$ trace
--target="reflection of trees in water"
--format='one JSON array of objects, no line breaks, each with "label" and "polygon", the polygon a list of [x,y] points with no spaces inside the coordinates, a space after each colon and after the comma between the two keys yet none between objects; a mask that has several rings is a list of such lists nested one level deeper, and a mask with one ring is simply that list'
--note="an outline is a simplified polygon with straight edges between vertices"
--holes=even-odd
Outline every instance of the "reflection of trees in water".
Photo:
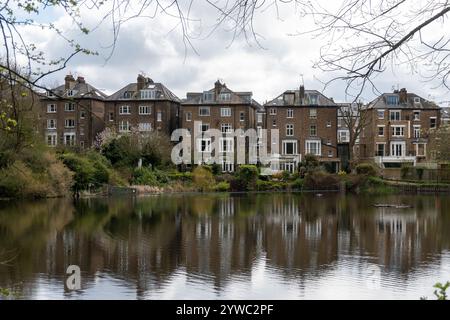
[{"label": "reflection of trees in water", "polygon": [[374,208],[375,199],[367,197],[344,197],[332,195],[319,198],[311,195],[252,194],[247,196],[207,195],[177,195],[141,198],[87,199],[74,204],[65,200],[55,200],[16,205],[0,210],[0,243],[3,248],[18,249],[19,255],[11,267],[0,267],[0,284],[16,283],[25,278],[32,278],[37,272],[62,277],[68,264],[78,264],[85,275],[83,287],[90,286],[96,271],[106,271],[137,285],[137,293],[140,297],[150,290],[159,290],[180,267],[186,270],[188,278],[197,274],[208,275],[215,287],[220,289],[233,275],[248,276],[260,256],[266,256],[267,264],[289,278],[318,274],[335,265],[341,255],[365,256],[385,266],[388,271],[405,273],[429,260],[432,255],[450,247],[449,235],[445,232],[450,226],[450,218],[446,211],[450,203],[445,197],[385,197],[382,202],[405,203],[414,199],[414,208],[402,210]]}]

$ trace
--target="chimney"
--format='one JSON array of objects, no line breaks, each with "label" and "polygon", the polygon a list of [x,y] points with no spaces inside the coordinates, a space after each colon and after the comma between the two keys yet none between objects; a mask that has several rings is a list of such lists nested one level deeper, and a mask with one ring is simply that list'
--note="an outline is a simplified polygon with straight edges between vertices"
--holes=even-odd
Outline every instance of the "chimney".
[{"label": "chimney", "polygon": [[406,88],[402,88],[401,90],[400,88],[399,95],[399,102],[400,104],[404,104],[407,103],[407,92]]},{"label": "chimney", "polygon": [[304,85],[300,85],[299,92],[299,99],[300,105],[303,105],[305,96],[305,90]]},{"label": "chimney", "polygon": [[218,79],[215,83],[214,90],[215,96],[215,100],[217,101],[222,88],[222,85]]},{"label": "chimney", "polygon": [[77,82],[80,83],[85,83],[85,78],[84,77],[78,76],[77,78]]},{"label": "chimney", "polygon": [[74,77],[70,74],[65,76],[65,88],[66,90],[73,89],[76,83]]},{"label": "chimney", "polygon": [[146,78],[141,74],[139,74],[137,78],[137,89],[138,91],[144,89],[146,82]]}]

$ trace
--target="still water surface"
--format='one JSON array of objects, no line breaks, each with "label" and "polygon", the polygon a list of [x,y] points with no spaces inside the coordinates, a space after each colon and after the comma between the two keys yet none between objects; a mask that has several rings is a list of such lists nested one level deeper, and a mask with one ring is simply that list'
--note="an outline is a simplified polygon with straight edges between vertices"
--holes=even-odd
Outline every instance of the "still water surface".
[{"label": "still water surface", "polygon": [[[206,194],[202,195],[179,195],[86,199],[75,202],[68,200],[48,200],[40,202],[0,202],[0,263],[0,287],[12,289],[18,298],[29,299],[350,299],[418,299],[423,296],[433,299],[433,283],[450,279],[450,196],[395,196],[371,197],[330,195],[272,194]],[[73,264],[81,267],[81,291],[69,291],[64,287],[66,267]],[[412,205],[408,209],[378,208],[373,205],[378,203]]]}]

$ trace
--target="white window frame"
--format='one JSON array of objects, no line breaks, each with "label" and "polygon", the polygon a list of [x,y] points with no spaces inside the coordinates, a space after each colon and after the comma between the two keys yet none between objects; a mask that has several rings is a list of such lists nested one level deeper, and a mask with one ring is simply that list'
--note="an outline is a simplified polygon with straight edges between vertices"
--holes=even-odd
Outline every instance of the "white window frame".
[{"label": "white window frame", "polygon": [[56,113],[57,111],[57,105],[55,104],[47,104],[47,113]]},{"label": "white window frame", "polygon": [[[306,140],[305,143],[305,154],[312,154],[317,156],[321,156],[321,141],[317,140]],[[319,152],[313,153],[311,151],[311,147],[312,145],[316,145],[317,146],[317,150],[315,150]]]},{"label": "white window frame", "polygon": [[240,122],[244,122],[245,120],[245,113],[244,111],[240,111],[239,118]]},{"label": "white window frame", "polygon": [[121,105],[119,108],[119,115],[130,115],[131,113],[131,109],[129,105]]},{"label": "white window frame", "polygon": [[230,137],[226,137],[224,138],[220,138],[219,142],[220,148],[220,152],[225,153],[233,153],[234,149],[234,139]]},{"label": "white window frame", "polygon": [[192,112],[186,112],[186,115],[185,120],[188,122],[192,121]]},{"label": "white window frame", "polygon": [[74,112],[75,110],[75,103],[65,103],[65,104],[64,108],[65,112]]},{"label": "white window frame", "polygon": [[231,117],[231,108],[229,107],[221,107],[220,110],[221,117]]},{"label": "white window frame", "polygon": [[[385,133],[385,125],[378,125],[377,128],[377,136],[380,137],[384,137]],[[384,129],[383,130],[383,134],[380,135],[380,128]]]},{"label": "white window frame", "polygon": [[[405,126],[403,125],[394,125],[396,126],[391,126],[392,131],[391,132],[392,136],[395,137],[404,137],[405,135]],[[397,130],[397,129],[400,129],[398,133]]]},{"label": "white window frame", "polygon": [[292,109],[287,109],[287,118],[293,118],[294,116],[294,110]]},{"label": "white window frame", "polygon": [[[420,121],[420,110],[414,110],[413,113],[413,121]],[[415,116],[418,115],[418,117]]]},{"label": "white window frame", "polygon": [[382,143],[376,143],[376,156],[380,156],[379,154],[379,145],[382,145],[383,147],[383,154],[381,156],[384,157],[386,153],[386,143],[384,142],[380,142]]},{"label": "white window frame", "polygon": [[[210,116],[211,112],[210,114],[210,107],[208,106],[201,106],[203,107],[199,107],[199,116]],[[202,109],[204,111],[203,113],[205,114],[202,114]]]},{"label": "white window frame", "polygon": [[152,131],[152,124],[150,122],[147,122],[143,123],[138,123],[138,130],[141,132],[148,132]]},{"label": "white window frame", "polygon": [[263,114],[261,113],[257,113],[257,123],[262,123],[263,121]]},{"label": "white window frame", "polygon": [[220,93],[218,99],[218,100],[223,101],[230,101],[231,99],[231,93],[227,92],[229,93]]},{"label": "white window frame", "polygon": [[157,111],[157,117],[156,121],[158,122],[162,122],[162,111]]},{"label": "white window frame", "polygon": [[[318,136],[317,135],[317,125],[313,124],[314,125],[310,125],[309,128],[309,136],[314,137]],[[314,126],[315,130],[313,131],[315,131],[313,135],[312,133],[312,129]]]},{"label": "white window frame", "polygon": [[223,161],[222,164],[222,172],[234,172],[234,163],[229,161]]},{"label": "white window frame", "polygon": [[[432,117],[428,118],[430,119],[430,129],[438,128],[437,127],[437,117]],[[431,120],[435,120],[434,125],[435,126],[431,126]]]},{"label": "white window frame", "polygon": [[140,90],[140,98],[143,99],[156,99],[156,90],[152,89],[142,89],[144,90]]},{"label": "white window frame", "polygon": [[[406,142],[404,141],[392,141],[390,145],[390,155],[396,157],[404,157],[406,153]],[[395,146],[401,146],[401,154],[399,155]],[[394,149],[395,147],[395,151]]]},{"label": "white window frame", "polygon": [[383,120],[385,117],[385,109],[377,109],[377,117],[379,120]]},{"label": "white window frame", "polygon": [[270,108],[270,115],[276,115],[277,113],[277,109],[275,108]]},{"label": "white window frame", "polygon": [[[57,133],[53,132],[55,133],[47,133],[46,136],[46,144],[49,146],[53,146],[51,147],[57,146]],[[52,143],[49,143],[49,139],[51,136],[51,140],[50,142]]]},{"label": "white window frame", "polygon": [[[421,137],[421,125],[413,125],[413,138],[418,139]],[[415,134],[418,133],[417,135]]]},{"label": "white window frame", "polygon": [[131,130],[131,126],[129,121],[127,120],[121,120],[123,121],[119,121],[119,132],[130,132]]},{"label": "white window frame", "polygon": [[294,125],[292,124],[286,124],[286,136],[290,136],[290,137],[294,136]]},{"label": "white window frame", "polygon": [[317,119],[317,108],[310,108],[309,111],[309,118],[312,119]]},{"label": "white window frame", "polygon": [[[282,154],[285,155],[297,155],[298,153],[298,141],[296,140],[283,140],[282,143]],[[288,144],[293,144],[293,153],[286,153]]]},{"label": "white window frame", "polygon": [[224,133],[232,133],[233,131],[232,124],[228,123],[222,123],[221,126],[221,132]]},{"label": "white window frame", "polygon": [[[200,123],[199,126],[199,131],[200,133],[204,132],[203,133],[209,130],[210,128],[210,124],[208,123]],[[203,130],[205,126],[206,130]]]},{"label": "white window frame", "polygon": [[[57,120],[55,119],[47,119],[47,129],[51,130],[53,129],[57,129]],[[53,124],[53,126],[49,125],[52,124]]]},{"label": "white window frame", "polygon": [[[63,136],[64,145],[67,145],[72,146],[76,144],[76,136],[75,132],[65,132]],[[69,139],[69,143],[67,143],[67,137],[72,137]]]},{"label": "white window frame", "polygon": [[[65,119],[64,126],[66,128],[75,128],[76,124],[76,123],[75,119],[71,118],[67,118],[69,119]],[[73,125],[70,125],[70,122],[73,122]]]},{"label": "white window frame", "polygon": [[[211,138],[200,138],[198,139],[197,140],[197,148],[198,152],[203,153],[211,153]],[[201,146],[203,141],[207,142],[206,143],[205,148],[206,146],[205,150],[202,150]]]},{"label": "white window frame", "polygon": [[[402,117],[401,116],[401,110],[390,110],[389,113],[389,120],[392,121],[401,121]],[[398,120],[396,116],[395,116],[393,120],[393,116],[394,114],[398,114]]]},{"label": "white window frame", "polygon": [[151,115],[151,106],[145,105],[139,105],[139,115]]}]

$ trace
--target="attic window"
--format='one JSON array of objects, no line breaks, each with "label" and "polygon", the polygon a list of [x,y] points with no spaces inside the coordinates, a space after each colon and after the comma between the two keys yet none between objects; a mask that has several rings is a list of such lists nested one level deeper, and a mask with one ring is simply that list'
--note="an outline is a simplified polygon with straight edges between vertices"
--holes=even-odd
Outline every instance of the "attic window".
[{"label": "attic window", "polygon": [[130,99],[132,96],[132,92],[128,91],[126,91],[125,93],[124,91],[123,98],[126,99]]},{"label": "attic window", "polygon": [[421,102],[421,101],[420,97],[414,97],[414,103],[416,104],[420,104]]},{"label": "attic window", "polygon": [[386,97],[386,101],[388,105],[398,105],[399,99],[398,95],[389,95]]},{"label": "attic window", "polygon": [[52,91],[47,91],[46,93],[47,97],[54,97],[54,95]]},{"label": "attic window", "polygon": [[67,96],[70,97],[74,96],[76,93],[76,91],[71,89],[67,90]]},{"label": "attic window", "polygon": [[219,100],[224,101],[229,101],[231,98],[231,94],[229,93],[220,93],[219,96]]},{"label": "attic window", "polygon": [[156,90],[141,90],[140,95],[141,93],[141,99],[155,99],[156,97]]},{"label": "attic window", "polygon": [[213,101],[214,95],[212,92],[204,92],[203,95],[203,100],[206,101]]},{"label": "attic window", "polygon": [[318,95],[314,94],[313,94],[309,96],[310,102],[310,104],[315,105],[319,104],[318,103]]}]

